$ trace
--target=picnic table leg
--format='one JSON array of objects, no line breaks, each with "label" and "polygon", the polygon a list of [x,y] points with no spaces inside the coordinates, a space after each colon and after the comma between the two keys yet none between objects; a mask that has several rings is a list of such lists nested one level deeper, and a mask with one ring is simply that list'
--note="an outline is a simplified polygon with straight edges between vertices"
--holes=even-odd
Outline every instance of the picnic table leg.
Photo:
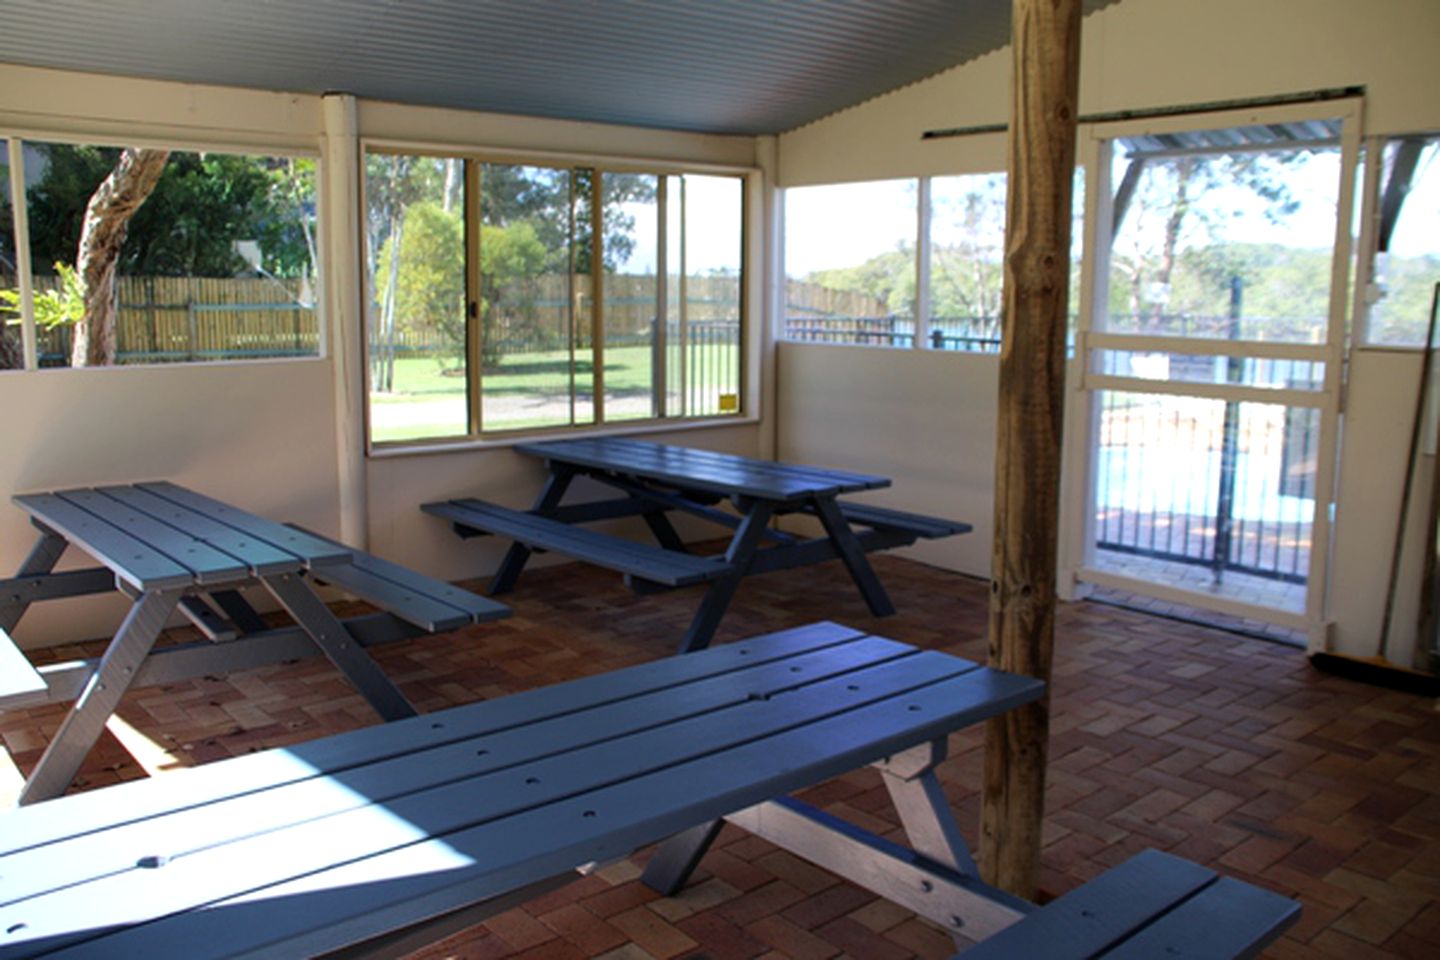
[{"label": "picnic table leg", "polygon": [[[68,545],[66,539],[51,531],[42,529],[36,542],[17,572],[14,579],[47,575],[51,572]],[[29,606],[29,600],[19,599],[0,605],[0,630],[12,631]]]},{"label": "picnic table leg", "polygon": [[251,633],[266,630],[269,626],[238,590],[221,590],[210,593],[210,597],[227,617],[244,633]]},{"label": "picnic table leg", "polygon": [[728,605],[746,573],[773,514],[774,506],[768,501],[749,501],[744,504],[745,514],[726,552],[725,561],[733,567],[728,574],[712,582],[683,639],[678,652],[687,653],[702,649],[708,646]]},{"label": "picnic table leg", "polygon": [[916,747],[876,765],[882,773],[882,779],[899,815],[912,849],[971,878],[978,878],[978,871],[935,773],[935,768],[947,756],[947,742],[942,739]]},{"label": "picnic table leg", "polygon": [[20,792],[18,803],[24,805],[60,796],[71,783],[150,651],[181,596],[181,590],[146,592],[136,600],[102,658],[96,672],[89,680]]},{"label": "picnic table leg", "polygon": [[687,547],[676,531],[663,510],[658,510],[643,512],[642,517],[658,542],[664,549],[681,553],[690,553]]},{"label": "picnic table leg", "polygon": [[865,553],[839,508],[834,497],[817,497],[815,501],[816,511],[833,545],[843,561],[874,616],[886,616],[894,614],[896,610],[885,589],[866,558]]},{"label": "picnic table leg", "polygon": [[[518,542],[513,542],[492,579],[488,592],[492,596],[506,593],[513,589],[515,583],[532,553],[531,549]],[[559,505],[575,474],[572,470],[551,463],[551,473],[531,509],[535,513],[542,515],[552,511]]]},{"label": "picnic table leg", "polygon": [[641,879],[645,885],[665,896],[673,896],[682,889],[718,834],[724,822],[721,818],[699,825],[674,836],[663,842],[647,865]]},{"label": "picnic table leg", "polygon": [[385,721],[390,721],[415,716],[417,712],[341,622],[297,574],[282,574],[260,578],[263,584]]}]

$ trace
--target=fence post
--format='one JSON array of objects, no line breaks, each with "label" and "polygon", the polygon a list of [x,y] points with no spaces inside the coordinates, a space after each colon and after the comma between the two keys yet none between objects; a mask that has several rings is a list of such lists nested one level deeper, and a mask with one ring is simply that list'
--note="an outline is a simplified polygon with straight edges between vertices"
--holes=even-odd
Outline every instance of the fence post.
[{"label": "fence post", "polygon": [[186,301],[187,319],[188,351],[187,360],[194,361],[198,359],[197,347],[198,329],[198,321],[195,301],[192,297]]},{"label": "fence post", "polygon": [[[1213,575],[1217,583],[1222,581],[1225,568],[1229,563],[1233,532],[1234,495],[1238,455],[1239,401],[1226,400],[1222,432],[1221,461],[1216,510],[1216,530],[1212,563]],[[1230,308],[1227,334],[1230,340],[1239,340],[1243,283],[1238,274],[1230,279]],[[1229,356],[1226,360],[1226,383],[1240,383],[1243,378],[1243,358]]]}]

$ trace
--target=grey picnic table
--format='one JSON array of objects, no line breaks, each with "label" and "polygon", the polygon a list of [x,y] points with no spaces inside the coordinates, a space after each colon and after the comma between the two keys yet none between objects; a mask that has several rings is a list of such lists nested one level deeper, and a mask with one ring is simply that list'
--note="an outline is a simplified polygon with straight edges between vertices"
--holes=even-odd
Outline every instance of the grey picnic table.
[{"label": "grey picnic table", "polygon": [[[0,582],[0,665],[12,679],[0,686],[0,710],[57,700],[75,703],[26,782],[19,799],[22,805],[57,796],[69,786],[127,689],[325,654],[386,721],[415,715],[415,710],[364,649],[368,645],[505,617],[509,608],[304,530],[269,520],[170,482],[153,482],[16,495],[12,501],[29,515],[40,536],[14,577]],[[133,603],[102,657],[31,669],[8,635],[33,602],[116,591],[126,594]],[[381,613],[340,621],[312,589],[315,582],[331,584],[379,608]],[[240,591],[261,587],[290,615],[294,625],[271,627]],[[157,648],[156,639],[176,611],[201,631],[202,640]],[[81,570],[54,571],[60,557],[72,546],[99,563]]]},{"label": "grey picnic table", "polygon": [[[865,554],[969,531],[970,524],[844,500],[843,496],[889,487],[890,478],[616,437],[600,437],[518,444],[516,451],[545,461],[549,477],[527,512],[469,497],[424,504],[423,511],[449,520],[460,537],[496,534],[514,540],[491,582],[489,592],[496,596],[511,591],[534,549],[550,550],[621,571],[636,590],[651,590],[707,583],[707,590],[678,649],[684,653],[707,647],[743,577],[840,558],[874,616],[894,614],[895,607]],[[696,516],[733,531],[723,556],[691,555],[667,516],[673,511]],[[576,526],[596,521],[638,515],[645,521],[657,544],[641,543]],[[583,475],[618,493],[609,499],[569,504],[562,502],[575,479]],[[807,538],[771,528],[774,517],[799,513],[818,518],[824,534]],[[727,500],[734,510],[719,509]]]},{"label": "grey picnic table", "polygon": [[[644,882],[666,893],[682,885],[725,819],[973,939],[1008,938],[1014,946],[984,956],[1050,958],[1170,956],[1228,957],[1254,954],[1192,949],[1199,940],[1244,947],[1276,936],[1299,910],[1293,902],[1161,853],[1142,858],[1040,909],[980,882],[935,773],[951,733],[1042,696],[1042,683],[825,622],[547,687],[0,813],[0,958],[395,957],[430,943],[651,843],[663,842],[645,870]],[[791,793],[864,765],[876,765],[900,815],[910,846],[877,837],[790,797]],[[1135,952],[1098,951],[1132,935],[1144,938]]]}]

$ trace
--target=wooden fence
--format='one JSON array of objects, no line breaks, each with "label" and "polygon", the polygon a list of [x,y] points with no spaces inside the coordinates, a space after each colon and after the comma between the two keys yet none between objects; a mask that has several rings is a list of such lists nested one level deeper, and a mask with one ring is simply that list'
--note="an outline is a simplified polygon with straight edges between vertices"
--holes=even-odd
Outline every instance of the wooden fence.
[{"label": "wooden fence", "polygon": [[[121,277],[117,282],[117,345],[120,364],[316,355],[319,350],[318,318],[313,303],[302,303],[302,281],[259,278],[209,278]],[[67,325],[37,330],[37,346],[43,366],[68,364],[72,331]],[[36,294],[59,287],[58,276],[37,276],[34,282]]]}]

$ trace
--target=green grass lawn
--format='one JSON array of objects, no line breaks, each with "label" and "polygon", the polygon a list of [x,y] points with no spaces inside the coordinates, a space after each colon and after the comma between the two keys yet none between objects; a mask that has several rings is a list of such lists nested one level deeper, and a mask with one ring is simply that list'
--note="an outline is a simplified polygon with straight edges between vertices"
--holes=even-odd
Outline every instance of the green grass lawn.
[{"label": "green grass lawn", "polygon": [[[371,394],[372,438],[381,442],[430,437],[451,437],[465,434],[466,377],[453,358],[422,357],[396,359],[392,392]],[[570,358],[566,350],[509,355],[481,377],[485,400],[495,402],[553,399],[558,408],[566,407],[570,383]],[[604,377],[607,398],[647,397],[653,389],[653,351],[647,346],[611,347],[605,354]],[[736,345],[704,345],[690,349],[689,374],[693,393],[735,392],[739,359]],[[588,397],[592,380],[592,365],[588,354],[575,359],[576,392]],[[528,418],[507,418],[504,423],[506,430],[556,424],[556,413]],[[436,408],[430,416],[417,409],[422,405]]]}]

